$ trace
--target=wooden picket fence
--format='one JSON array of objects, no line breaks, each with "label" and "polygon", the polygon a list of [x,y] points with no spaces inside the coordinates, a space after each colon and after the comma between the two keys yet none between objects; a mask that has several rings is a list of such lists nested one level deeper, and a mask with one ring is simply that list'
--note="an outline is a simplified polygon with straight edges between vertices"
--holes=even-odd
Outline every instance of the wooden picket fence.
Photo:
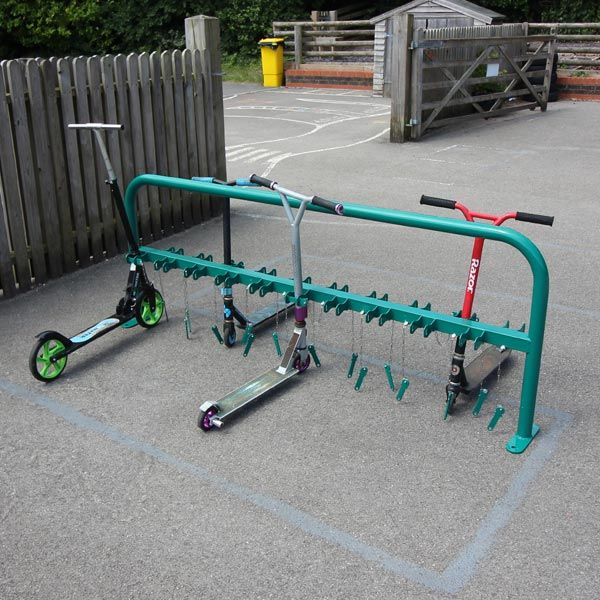
[{"label": "wooden picket fence", "polygon": [[[124,124],[123,131],[105,133],[106,144],[122,189],[135,175],[146,172],[185,177],[207,175],[224,177],[224,142],[222,132],[222,90],[213,90],[213,62],[206,49],[183,50],[112,56],[15,60],[0,62],[0,298],[6,298],[91,263],[98,262],[125,250],[128,244],[105,182],[107,173],[90,131],[67,129],[69,123],[99,122]],[[144,244],[179,231],[220,213],[220,200],[194,197],[190,194],[154,188],[139,192],[139,231]]]}]

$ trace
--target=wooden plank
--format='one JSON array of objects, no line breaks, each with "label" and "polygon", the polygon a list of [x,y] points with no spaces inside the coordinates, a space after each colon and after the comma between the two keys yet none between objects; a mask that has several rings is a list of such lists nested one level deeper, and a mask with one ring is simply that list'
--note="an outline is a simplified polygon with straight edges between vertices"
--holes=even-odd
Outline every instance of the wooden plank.
[{"label": "wooden plank", "polygon": [[335,47],[364,47],[375,48],[374,40],[331,40],[326,43],[319,41],[309,41],[303,42],[304,46],[311,48],[314,47],[328,46]]},{"label": "wooden plank", "polygon": [[122,179],[124,190],[136,175],[133,153],[133,148],[132,131],[129,104],[129,93],[127,77],[127,58],[122,54],[117,54],[114,58],[113,64],[115,83],[115,92],[119,123],[123,124],[124,128],[120,133],[121,156],[123,179]]},{"label": "wooden plank", "polygon": [[[473,59],[467,59],[463,60],[436,60],[426,61],[423,66],[424,69],[436,69],[442,67],[452,68],[457,67],[463,67],[471,63]],[[542,59],[547,58],[548,54],[546,53],[535,54],[529,53],[512,57],[515,62],[526,62],[531,60],[535,56],[536,59]]]},{"label": "wooden plank", "polygon": [[[94,262],[101,262],[104,258],[104,251],[102,235],[102,226],[100,215],[97,180],[94,160],[94,146],[95,142],[92,138],[93,134],[87,130],[78,130],[77,136],[81,154],[84,191],[90,235],[92,255]],[[77,123],[87,123],[91,121],[88,96],[88,87],[86,58],[78,57],[73,60],[75,92],[75,99],[77,111]]]},{"label": "wooden plank", "polygon": [[[106,55],[101,58],[100,65],[101,75],[105,101],[105,118],[107,123],[112,124],[122,124],[118,116],[114,74],[113,71],[114,57],[110,55]],[[121,132],[113,131],[115,132],[108,131],[106,136],[107,140],[107,148],[112,165],[119,184],[122,190],[124,181],[123,172],[120,139]],[[115,233],[117,249],[121,252],[125,251],[128,245],[123,226],[118,212],[113,204],[112,208],[115,212]]]},{"label": "wooden plank", "polygon": [[555,39],[548,44],[548,53],[549,55],[546,62],[546,70],[543,82],[542,102],[541,107],[542,112],[546,112],[548,101],[551,83],[551,79],[553,67],[555,53],[557,44]]},{"label": "wooden plank", "polygon": [[418,43],[422,39],[423,33],[423,29],[419,28],[415,29],[413,24],[413,32],[412,37],[413,45],[417,46],[412,52],[411,63],[412,61],[411,72],[411,113],[411,139],[416,140],[420,139],[421,134],[423,91],[422,85],[423,81],[423,62],[424,54],[422,49],[418,48]]},{"label": "wooden plank", "polygon": [[421,133],[423,133],[431,124],[462,85],[465,80],[469,78],[475,69],[487,59],[491,50],[492,46],[488,46],[471,65],[443,98],[438,105],[431,113],[421,128]]},{"label": "wooden plank", "polygon": [[[127,71],[127,77],[129,93],[129,112],[134,163],[134,169],[136,174],[141,174],[146,172],[142,124],[140,103],[139,82],[139,68],[136,54],[132,53],[126,57]],[[151,240],[151,230],[150,215],[148,195],[148,189],[145,185],[139,191],[137,195],[137,201],[139,225],[139,229],[143,243],[149,243]]]},{"label": "wooden plank", "polygon": [[[163,96],[163,85],[161,73],[160,52],[155,52],[150,53],[150,73],[152,81],[151,87],[155,129],[154,134],[156,148],[157,170],[159,174],[165,175],[169,174],[168,162],[166,149],[167,145],[164,107]],[[162,229],[165,235],[169,235],[173,229],[173,222],[170,195],[167,188],[159,188],[159,198],[161,210],[161,221]]]},{"label": "wooden plank", "polygon": [[[323,27],[328,28],[334,28],[347,26],[370,27],[370,20],[341,20],[339,21],[331,21],[323,22]],[[274,21],[272,25],[274,28],[293,27],[296,25],[309,26],[313,28],[318,26],[312,21],[300,21],[284,22]]]},{"label": "wooden plank", "polygon": [[[177,144],[175,111],[175,107],[173,89],[173,69],[171,52],[165,50],[161,55],[161,61],[163,85],[164,110],[165,118],[166,140],[166,151],[168,163],[168,171],[171,176],[175,177],[179,177],[179,162]],[[172,207],[173,219],[173,227],[176,232],[183,230],[182,201],[181,192],[178,190],[171,190],[170,194]]]},{"label": "wooden plank", "polygon": [[[485,119],[499,116],[503,116],[510,113],[521,110],[531,110],[539,105],[535,102],[523,102],[525,103],[513,105],[496,110],[490,110],[485,113]],[[479,113],[471,113],[466,115],[462,115],[439,119],[435,120],[429,127],[434,128],[454,123],[476,119],[481,119],[482,115]]]},{"label": "wooden plank", "polygon": [[71,67],[71,61],[66,59],[58,59],[57,64],[63,126],[63,136],[65,140],[66,155],[69,177],[69,183],[74,226],[76,234],[77,254],[80,266],[86,266],[90,264],[90,252],[82,174],[77,133],[73,130],[67,128],[67,124],[76,122],[73,94]]},{"label": "wooden plank", "polygon": [[[525,64],[521,69],[524,74],[527,71],[535,59],[538,58],[544,48],[544,45],[540,45],[536,51]],[[521,77],[515,77],[507,87],[504,91],[509,91],[515,88],[519,81]],[[503,100],[501,99],[495,102],[491,109],[492,110],[496,110],[503,104]],[[517,66],[514,58],[512,58],[512,65],[514,70],[519,71],[519,67]],[[535,98],[535,92],[534,95]]]},{"label": "wooden plank", "polygon": [[13,266],[9,243],[9,231],[8,224],[5,220],[5,215],[7,214],[7,210],[3,188],[1,174],[0,175],[0,290],[1,294],[0,297],[5,299],[13,296],[17,293],[16,283],[13,270]]},{"label": "wooden plank", "polygon": [[[155,174],[157,173],[156,144],[154,134],[154,118],[152,99],[149,57],[148,53],[143,53],[138,56],[139,66],[140,92],[142,115],[142,123],[144,143],[144,150],[146,162],[146,172]],[[150,210],[152,235],[154,239],[160,239],[162,236],[160,202],[158,188],[152,185],[148,190]]]},{"label": "wooden plank", "polygon": [[[94,146],[95,166],[98,185],[98,192],[103,238],[103,244],[107,257],[113,257],[117,252],[115,225],[115,218],[112,200],[109,187],[105,182],[108,176],[107,170],[99,150],[96,139],[92,139]],[[107,122],[104,111],[102,92],[102,79],[100,59],[97,55],[87,59],[87,74],[89,86],[90,120],[95,123],[102,123]],[[106,144],[106,133],[100,133],[105,139]],[[111,138],[115,133],[108,133]]]},{"label": "wooden plank", "polygon": [[[187,133],[185,105],[183,85],[183,63],[181,51],[176,50],[172,52],[173,74],[173,83],[176,129],[176,134],[179,162],[179,176],[187,180],[190,177],[189,166],[187,158]],[[182,214],[185,228],[192,226],[193,222],[191,207],[191,193],[187,192],[182,192]]]},{"label": "wooden plank", "polygon": [[39,187],[42,196],[39,203],[42,219],[42,228],[48,261],[49,273],[50,277],[55,278],[62,275],[62,252],[58,211],[50,142],[46,118],[46,107],[39,66],[36,60],[28,59],[25,66],[28,97],[29,95],[31,127],[35,150],[35,158]]},{"label": "wooden plank", "polygon": [[[499,75],[495,77],[480,77],[470,78],[465,82],[465,86],[477,85],[483,83],[512,81],[514,78],[514,74],[508,74],[504,75]],[[422,86],[424,90],[451,87],[456,80],[455,78],[451,79],[424,84]],[[546,70],[537,70],[535,71],[527,71],[526,75],[529,77],[542,77],[546,74]]]},{"label": "wooden plank", "polygon": [[40,65],[46,102],[46,111],[50,144],[50,151],[54,172],[54,182],[61,239],[63,268],[64,272],[72,272],[76,267],[75,237],[71,213],[65,154],[62,132],[62,119],[59,109],[59,102],[57,66],[57,59],[42,60]]},{"label": "wooden plank", "polygon": [[390,132],[390,142],[402,142],[410,140],[410,118],[411,108],[410,104],[411,96],[411,60],[409,47],[412,37],[414,18],[412,14],[404,13],[393,17],[392,34],[392,56],[391,109]]},{"label": "wooden plank", "polygon": [[303,53],[307,56],[317,56],[321,57],[330,56],[334,57],[336,56],[340,57],[344,56],[367,57],[374,57],[374,51],[306,51]]},{"label": "wooden plank", "polygon": [[[189,49],[185,49],[182,54],[183,66],[183,81],[187,134],[187,150],[188,170],[190,177],[199,174],[200,170],[198,154],[198,143],[196,137],[196,117],[194,97],[194,88],[192,60],[192,54]],[[195,225],[203,221],[202,206],[199,195],[194,194],[191,198],[191,202],[192,218]]]},{"label": "wooden plank", "polygon": [[40,205],[36,183],[36,170],[30,136],[29,121],[25,99],[25,82],[24,65],[18,61],[8,61],[7,67],[9,87],[11,98],[15,146],[19,169],[22,193],[22,201],[24,209],[27,237],[31,250],[33,276],[36,284],[47,282],[47,272],[40,214]]},{"label": "wooden plank", "polygon": [[[15,273],[19,291],[25,291],[31,289],[31,275],[25,227],[25,221],[22,208],[21,195],[19,184],[19,170],[17,161],[8,102],[8,61],[1,61],[0,66],[0,131],[4,132],[0,137],[0,176],[2,180],[7,223],[10,233],[10,239],[15,256]],[[8,290],[10,286],[10,279],[7,275],[5,281]]]},{"label": "wooden plank", "polygon": [[[192,51],[192,63],[194,74],[194,99],[195,105],[194,109],[196,116],[196,136],[198,149],[199,167],[199,176],[211,176],[208,160],[208,152],[206,144],[206,132],[204,94],[204,81],[202,75],[202,68],[201,55],[200,50],[196,49]],[[200,202],[202,207],[203,220],[208,220],[211,216],[211,202],[210,197],[202,194]]]},{"label": "wooden plank", "polygon": [[[473,96],[468,96],[448,101],[444,106],[447,107],[469,104],[490,100],[503,99],[527,95],[531,93],[529,89],[522,89],[518,90],[513,90],[506,92],[506,91],[484,94]],[[433,102],[423,103],[422,108],[424,111],[433,109],[440,105],[438,101]],[[544,88],[542,84],[537,86],[532,86],[536,92],[542,92]],[[487,111],[482,116],[487,117]]]}]

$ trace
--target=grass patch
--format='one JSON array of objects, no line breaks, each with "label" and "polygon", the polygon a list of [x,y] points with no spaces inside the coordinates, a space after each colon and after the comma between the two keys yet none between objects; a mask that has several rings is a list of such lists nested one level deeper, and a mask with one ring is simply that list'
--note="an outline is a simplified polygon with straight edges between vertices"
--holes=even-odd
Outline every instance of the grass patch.
[{"label": "grass patch", "polygon": [[260,58],[241,58],[237,56],[224,56],[222,63],[223,77],[224,81],[241,82],[262,83],[262,71]]}]

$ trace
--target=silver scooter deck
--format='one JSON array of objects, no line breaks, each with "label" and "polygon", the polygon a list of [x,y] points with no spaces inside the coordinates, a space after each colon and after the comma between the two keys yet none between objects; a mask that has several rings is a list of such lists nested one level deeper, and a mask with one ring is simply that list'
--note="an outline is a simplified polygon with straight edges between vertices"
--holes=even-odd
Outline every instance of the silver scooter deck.
[{"label": "silver scooter deck", "polygon": [[240,409],[258,399],[268,392],[276,389],[300,372],[294,368],[285,373],[278,372],[278,368],[274,368],[264,373],[220,399],[216,404],[218,411],[218,421],[224,421]]},{"label": "silver scooter deck", "polygon": [[464,390],[467,394],[478,389],[483,381],[489,377],[511,354],[511,349],[500,350],[498,347],[490,346],[483,351],[470,363],[466,366],[464,372],[467,383]]}]

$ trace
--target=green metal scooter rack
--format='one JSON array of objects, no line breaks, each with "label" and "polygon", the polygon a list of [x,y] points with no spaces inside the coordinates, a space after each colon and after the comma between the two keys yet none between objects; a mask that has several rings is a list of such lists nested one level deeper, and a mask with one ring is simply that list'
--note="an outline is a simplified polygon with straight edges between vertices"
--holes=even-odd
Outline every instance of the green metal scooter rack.
[{"label": "green metal scooter rack", "polygon": [[[510,228],[493,226],[486,224],[380,208],[344,202],[344,218],[354,218],[498,241],[512,246],[524,256],[531,268],[533,280],[529,325],[527,332],[432,311],[430,305],[420,308],[414,303],[410,306],[390,302],[385,295],[381,298],[353,294],[344,287],[340,289],[305,283],[303,298],[293,298],[293,280],[237,266],[221,264],[205,258],[187,256],[180,250],[159,250],[146,246],[140,246],[140,255],[134,260],[149,261],[168,269],[177,268],[196,279],[203,276],[213,277],[226,286],[237,284],[251,285],[254,291],[262,289],[287,295],[288,300],[303,305],[310,301],[325,303],[329,307],[336,307],[336,314],[349,310],[365,314],[369,321],[376,319],[380,326],[390,320],[409,323],[411,334],[422,328],[425,337],[435,331],[455,335],[466,341],[473,341],[476,350],[483,342],[525,353],[525,359],[517,429],[514,436],[507,442],[506,449],[512,453],[521,453],[526,449],[540,429],[534,422],[535,408],[542,352],[549,288],[549,277],[546,263],[538,248],[524,235]],[[125,203],[128,218],[137,239],[136,199],[138,190],[144,186],[162,187],[274,205],[282,205],[279,194],[270,191],[229,187],[177,178],[146,174],[133,179],[126,190]],[[327,212],[316,206],[309,205],[308,210]],[[294,209],[299,203],[290,197],[289,202]]]}]

